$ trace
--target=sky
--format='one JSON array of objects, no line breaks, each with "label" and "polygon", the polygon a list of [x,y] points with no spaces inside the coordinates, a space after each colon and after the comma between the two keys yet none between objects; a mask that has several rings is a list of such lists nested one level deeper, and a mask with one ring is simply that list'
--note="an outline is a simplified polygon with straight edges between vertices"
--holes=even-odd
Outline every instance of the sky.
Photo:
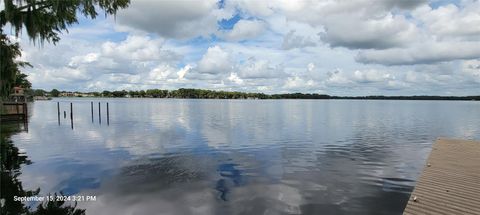
[{"label": "sky", "polygon": [[58,44],[35,45],[23,34],[17,39],[23,48],[21,60],[29,61],[34,67],[25,69],[34,88],[82,91],[161,89],[196,88],[235,91],[273,93],[290,93],[294,92],[357,96],[372,95],[480,95],[480,1],[468,0],[451,1],[439,0],[326,0],[312,1],[308,0],[290,1],[286,0],[258,1],[249,0],[155,1],[134,0],[128,8],[118,12],[116,17],[99,15],[95,20],[80,18],[79,23],[70,27],[68,32],[64,32]]}]

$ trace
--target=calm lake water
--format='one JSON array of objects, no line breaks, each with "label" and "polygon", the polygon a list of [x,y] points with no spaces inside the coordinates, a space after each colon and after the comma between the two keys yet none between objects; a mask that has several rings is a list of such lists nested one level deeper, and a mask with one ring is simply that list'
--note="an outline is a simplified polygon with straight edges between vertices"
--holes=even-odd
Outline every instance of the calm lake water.
[{"label": "calm lake water", "polygon": [[[480,103],[471,101],[377,101],[355,100],[210,100],[154,99],[72,99],[36,101],[31,108],[28,130],[12,135],[11,140],[33,163],[22,166],[19,177],[25,191],[40,188],[40,195],[63,191],[64,195],[85,195],[96,196],[96,201],[79,202],[77,207],[85,209],[87,214],[401,214],[435,140],[439,137],[470,139],[480,139]],[[69,103],[73,101],[74,117],[72,130],[69,117]],[[102,122],[98,121],[98,101],[102,102]],[[57,101],[59,101],[62,114],[59,125],[57,119]],[[94,123],[91,117],[90,101],[94,101]],[[110,109],[108,126],[105,104],[108,100]],[[67,110],[67,119],[63,117],[63,110]]]}]

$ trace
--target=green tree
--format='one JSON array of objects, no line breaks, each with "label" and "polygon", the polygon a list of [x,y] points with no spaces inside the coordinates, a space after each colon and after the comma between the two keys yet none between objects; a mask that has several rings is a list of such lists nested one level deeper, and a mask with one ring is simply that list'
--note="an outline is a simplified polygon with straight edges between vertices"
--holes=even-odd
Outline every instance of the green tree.
[{"label": "green tree", "polygon": [[129,6],[129,0],[14,0],[4,0],[4,10],[0,11],[0,57],[1,73],[0,92],[2,97],[6,97],[9,93],[16,79],[16,76],[20,74],[20,68],[29,64],[25,62],[16,61],[17,58],[21,56],[21,51],[18,43],[12,43],[3,31],[4,27],[9,23],[13,32],[17,36],[25,29],[29,38],[34,42],[34,44],[38,42],[42,44],[46,41],[55,44],[60,40],[59,36],[63,31],[68,32],[68,27],[74,24],[78,23],[78,15],[82,15],[88,18],[94,19],[98,14],[97,9],[104,10],[105,15],[112,14],[116,14],[117,10]]},{"label": "green tree", "polygon": [[140,90],[139,93],[140,97],[145,97],[146,93],[144,90]]},{"label": "green tree", "polygon": [[41,89],[36,89],[35,91],[34,89],[33,95],[36,96],[44,96],[45,95],[45,91]]},{"label": "green tree", "polygon": [[125,97],[125,96],[127,93],[128,92],[124,90],[122,91],[113,91],[112,93],[113,97]]},{"label": "green tree", "polygon": [[57,89],[52,89],[50,93],[52,97],[59,97],[60,93]]},{"label": "green tree", "polygon": [[102,92],[102,96],[105,97],[111,97],[112,95],[113,94],[109,91],[106,90]]},{"label": "green tree", "polygon": [[31,88],[32,84],[31,83],[27,78],[27,75],[18,71],[18,72],[16,76],[14,84],[15,86],[19,86],[26,89]]},{"label": "green tree", "polygon": [[0,70],[1,74],[0,85],[0,96],[3,98],[7,97],[11,92],[12,86],[13,88],[16,84],[25,88],[30,88],[31,86],[30,82],[26,79],[26,75],[20,72],[20,68],[27,66],[31,66],[29,63],[17,60],[21,55],[21,50],[18,43],[14,43],[5,35],[1,32],[2,30],[0,28]]}]

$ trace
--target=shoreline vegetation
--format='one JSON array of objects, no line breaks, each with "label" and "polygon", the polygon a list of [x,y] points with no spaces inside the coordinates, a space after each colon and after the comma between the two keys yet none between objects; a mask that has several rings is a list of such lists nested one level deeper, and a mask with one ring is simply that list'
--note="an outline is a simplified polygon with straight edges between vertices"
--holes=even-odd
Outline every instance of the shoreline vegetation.
[{"label": "shoreline vegetation", "polygon": [[40,89],[32,90],[34,96],[51,97],[92,97],[115,98],[172,98],[195,99],[347,99],[370,100],[469,100],[480,101],[480,95],[476,96],[430,96],[426,95],[404,96],[385,96],[381,95],[363,96],[333,96],[324,94],[308,93],[298,93],[276,94],[254,93],[231,91],[218,91],[201,89],[183,88],[175,90],[170,90],[154,89],[134,91],[125,91],[127,90],[117,91],[89,92],[79,92],[59,91],[55,89],[49,92]]}]

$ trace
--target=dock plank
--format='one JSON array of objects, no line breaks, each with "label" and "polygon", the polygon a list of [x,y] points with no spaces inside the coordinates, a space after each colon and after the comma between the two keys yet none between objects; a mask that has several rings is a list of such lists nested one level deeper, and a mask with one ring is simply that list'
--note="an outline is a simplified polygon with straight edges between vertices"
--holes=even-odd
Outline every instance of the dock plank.
[{"label": "dock plank", "polygon": [[464,215],[468,214],[480,214],[480,141],[458,140],[439,138],[433,146],[427,162],[404,211],[404,215],[433,214],[460,214]]}]

